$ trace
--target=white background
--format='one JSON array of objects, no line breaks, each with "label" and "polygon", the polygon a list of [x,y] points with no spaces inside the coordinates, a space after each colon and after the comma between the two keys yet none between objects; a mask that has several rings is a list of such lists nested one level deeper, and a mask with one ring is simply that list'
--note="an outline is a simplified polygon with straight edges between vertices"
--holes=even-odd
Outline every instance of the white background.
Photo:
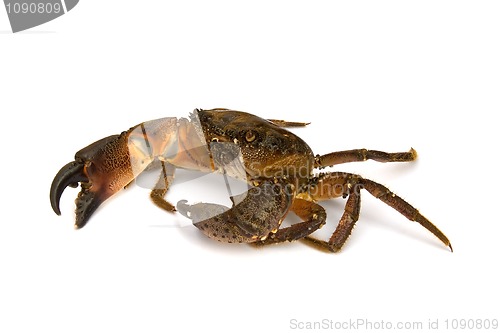
[{"label": "white background", "polygon": [[[82,0],[71,12],[51,22],[22,33],[12,34],[5,11],[0,9],[0,105],[2,125],[0,255],[0,332],[157,332],[218,331],[222,332],[293,331],[289,320],[343,322],[360,318],[376,322],[421,321],[426,329],[429,319],[438,319],[442,329],[446,319],[499,319],[498,219],[498,120],[492,116],[500,109],[500,6],[494,1],[357,1],[353,2],[257,1],[242,5],[232,1],[98,1]],[[148,191],[135,185],[102,206],[83,230],[73,231],[75,189],[68,189],[61,199],[61,218],[52,213],[48,195],[51,182],[59,168],[73,159],[75,151],[105,136],[121,132],[140,122],[166,116],[184,116],[194,108],[224,107],[247,111],[263,117],[312,122],[307,128],[295,130],[318,153],[363,147],[388,151],[404,151],[413,146],[419,153],[419,160],[411,164],[382,164],[371,162],[339,166],[337,170],[359,173],[384,184],[416,206],[452,239],[453,254],[432,235],[365,193],[360,220],[341,254],[326,254],[297,243],[258,249],[245,245],[224,245],[205,238],[181,216],[163,213],[149,202]],[[208,202],[214,189],[202,180],[196,184],[174,184],[167,198],[173,202],[198,196]],[[345,200],[324,203],[330,218],[322,236],[327,238],[339,219]]]}]

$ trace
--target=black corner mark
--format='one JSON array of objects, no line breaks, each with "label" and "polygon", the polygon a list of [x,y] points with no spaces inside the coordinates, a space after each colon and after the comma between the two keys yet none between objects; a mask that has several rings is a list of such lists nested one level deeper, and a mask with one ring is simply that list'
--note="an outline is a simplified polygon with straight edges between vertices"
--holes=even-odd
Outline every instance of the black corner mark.
[{"label": "black corner mark", "polygon": [[75,7],[79,0],[4,0],[5,6],[12,30],[14,33],[28,29],[45,23],[63,15]]}]

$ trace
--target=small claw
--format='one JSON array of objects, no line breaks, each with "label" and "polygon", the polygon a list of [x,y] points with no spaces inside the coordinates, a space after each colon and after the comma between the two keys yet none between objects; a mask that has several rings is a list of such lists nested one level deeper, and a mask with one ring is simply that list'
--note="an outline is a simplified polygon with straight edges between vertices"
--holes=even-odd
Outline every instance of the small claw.
[{"label": "small claw", "polygon": [[264,180],[257,186],[251,188],[245,193],[231,198],[234,205],[230,208],[216,204],[207,203],[187,204],[184,199],[177,203],[177,211],[192,220],[193,224],[208,237],[224,243],[251,243],[264,238],[276,232],[288,211],[292,202],[293,194],[286,182],[276,183],[272,180]]},{"label": "small claw", "polygon": [[59,207],[60,198],[66,187],[77,187],[79,182],[83,182],[88,181],[88,179],[83,172],[84,168],[84,164],[79,162],[74,161],[67,164],[63,167],[60,170],[56,175],[52,183],[50,191],[50,198],[51,204],[53,211],[58,215],[62,215]]},{"label": "small claw", "polygon": [[176,206],[177,211],[182,215],[188,218],[190,218],[191,214],[189,208],[192,206],[187,204],[188,201],[186,200],[179,200]]},{"label": "small claw", "polygon": [[177,203],[176,207],[175,207],[179,213],[183,216],[189,218],[187,219],[191,218],[191,213],[189,209],[190,205],[187,204],[187,200],[180,200]]},{"label": "small claw", "polygon": [[207,219],[220,215],[229,210],[229,208],[225,206],[216,204],[208,203],[199,203],[191,205],[187,204],[187,200],[180,200],[176,206],[178,212],[182,215],[192,220],[194,224]]}]

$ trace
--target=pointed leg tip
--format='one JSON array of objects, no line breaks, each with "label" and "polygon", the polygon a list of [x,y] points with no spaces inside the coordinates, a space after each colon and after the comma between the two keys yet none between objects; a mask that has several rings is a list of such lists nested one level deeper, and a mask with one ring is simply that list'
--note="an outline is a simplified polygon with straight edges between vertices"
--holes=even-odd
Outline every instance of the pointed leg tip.
[{"label": "pointed leg tip", "polygon": [[410,151],[409,151],[412,156],[413,161],[414,160],[417,159],[418,155],[416,150],[412,147],[411,147]]},{"label": "pointed leg tip", "polygon": [[451,244],[450,242],[448,245],[448,246],[453,254],[453,251],[454,253],[453,248]]}]

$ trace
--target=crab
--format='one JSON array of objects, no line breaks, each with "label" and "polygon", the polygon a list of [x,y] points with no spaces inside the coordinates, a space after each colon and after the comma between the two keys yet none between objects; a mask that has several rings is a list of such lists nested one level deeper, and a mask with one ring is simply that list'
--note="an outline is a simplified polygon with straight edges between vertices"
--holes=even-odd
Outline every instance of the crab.
[{"label": "crab", "polygon": [[[187,118],[168,117],[141,123],[122,133],[104,138],[77,152],[74,160],[62,167],[53,180],[50,192],[50,200],[54,212],[60,216],[59,202],[65,188],[81,186],[81,190],[76,199],[76,229],[85,226],[91,216],[104,201],[124,188],[146,170],[159,169],[160,176],[150,195],[154,204],[169,212],[178,212],[190,219],[195,226],[208,237],[224,243],[247,243],[263,245],[302,240],[322,250],[338,252],[347,241],[360,215],[361,189],[366,191],[410,220],[419,223],[453,251],[450,241],[439,229],[410,204],[381,184],[355,174],[335,171],[325,172],[325,168],[345,163],[372,160],[380,162],[409,162],[416,159],[417,153],[413,148],[406,152],[388,153],[376,150],[358,149],[334,152],[323,155],[315,155],[307,143],[285,128],[306,126],[306,123],[261,118],[249,113],[226,109],[196,110]],[[209,173],[216,172],[225,176],[241,180],[247,184],[247,191],[238,195],[231,196],[232,207],[211,203],[188,204],[186,200],[179,201],[175,206],[164,198],[174,179],[174,173],[178,168]],[[347,199],[344,211],[336,228],[329,240],[317,239],[311,235],[326,223],[327,214],[319,202],[340,197]],[[288,226],[282,226],[282,222],[290,211],[296,214],[302,221]]]}]

